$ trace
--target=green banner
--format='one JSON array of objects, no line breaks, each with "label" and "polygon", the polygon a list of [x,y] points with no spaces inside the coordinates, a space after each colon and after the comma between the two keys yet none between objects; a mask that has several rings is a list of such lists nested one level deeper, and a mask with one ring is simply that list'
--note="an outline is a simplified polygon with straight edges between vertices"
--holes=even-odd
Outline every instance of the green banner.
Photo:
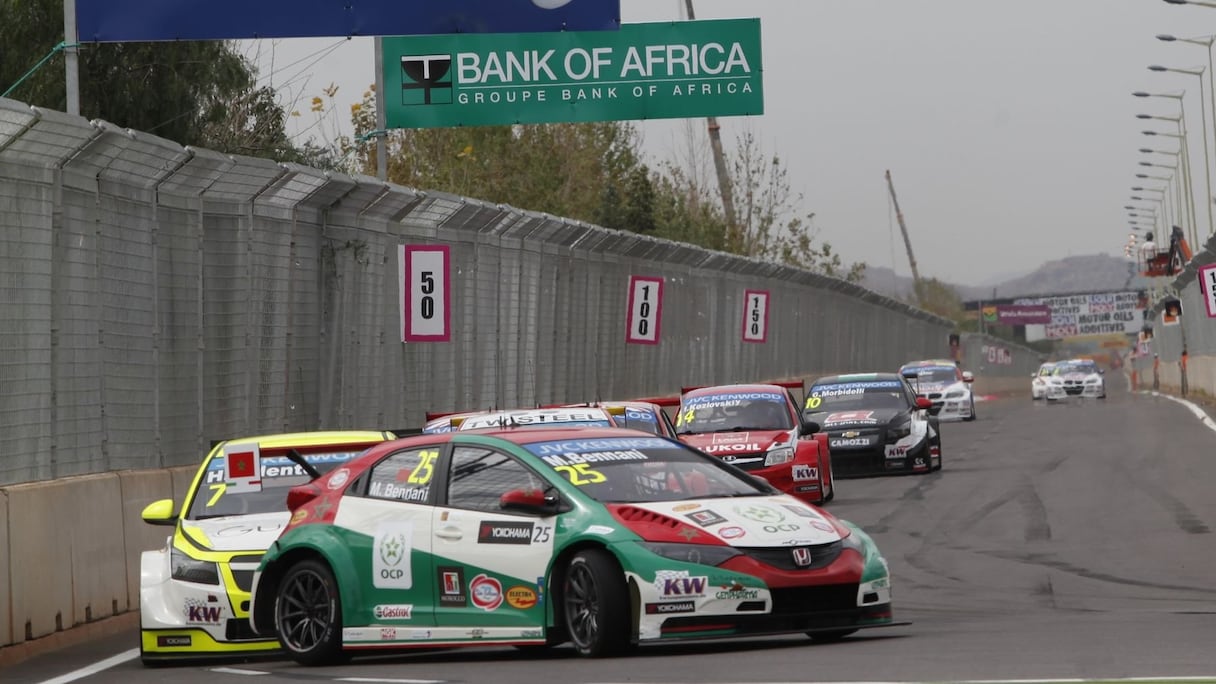
[{"label": "green banner", "polygon": [[414,128],[720,116],[763,114],[762,62],[759,18],[631,24],[623,24],[619,31],[385,37],[383,43],[386,120],[389,128]]}]

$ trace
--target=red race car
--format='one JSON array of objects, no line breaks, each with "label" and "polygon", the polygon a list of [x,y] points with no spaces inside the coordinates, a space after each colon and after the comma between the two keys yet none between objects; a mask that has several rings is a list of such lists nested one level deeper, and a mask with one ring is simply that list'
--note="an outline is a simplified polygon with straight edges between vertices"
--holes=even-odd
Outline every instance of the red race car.
[{"label": "red race car", "polygon": [[804,390],[803,382],[799,381],[767,384],[746,384],[683,389],[676,421],[677,437],[683,442],[768,481],[779,490],[811,503],[826,503],[834,498],[834,484],[827,436],[816,423],[804,421],[799,402],[791,392],[792,387]]}]

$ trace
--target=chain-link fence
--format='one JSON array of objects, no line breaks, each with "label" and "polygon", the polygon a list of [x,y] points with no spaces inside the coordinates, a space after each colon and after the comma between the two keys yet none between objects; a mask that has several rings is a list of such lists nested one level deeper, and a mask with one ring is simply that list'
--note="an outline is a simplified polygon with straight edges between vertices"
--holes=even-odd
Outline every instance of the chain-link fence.
[{"label": "chain-link fence", "polygon": [[[850,284],[792,268],[439,193],[424,193],[378,181],[181,146],[156,137],[0,99],[0,271],[4,296],[0,302],[0,484],[122,469],[195,463],[211,439],[289,430],[418,427],[427,411],[673,394],[682,385],[748,381],[854,369],[895,368],[910,359],[943,356],[951,322]],[[399,244],[447,244],[451,251],[451,342],[401,343]],[[632,274],[662,277],[665,287],[659,345],[625,344],[627,287]],[[758,345],[740,339],[746,289],[770,291],[767,342]]]}]

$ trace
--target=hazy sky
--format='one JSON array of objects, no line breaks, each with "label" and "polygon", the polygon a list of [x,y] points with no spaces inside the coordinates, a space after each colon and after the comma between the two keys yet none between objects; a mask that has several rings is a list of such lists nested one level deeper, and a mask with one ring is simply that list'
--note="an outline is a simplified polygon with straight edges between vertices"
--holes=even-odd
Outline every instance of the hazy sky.
[{"label": "hazy sky", "polygon": [[[1185,95],[1201,235],[1206,233],[1199,77],[1147,71],[1149,63],[1184,69],[1208,64],[1203,46],[1157,41],[1159,32],[1195,38],[1216,33],[1216,9],[1172,5],[1151,0],[695,0],[698,19],[759,16],[763,33],[766,115],[721,120],[727,142],[748,127],[787,162],[795,189],[805,195],[805,210],[815,212],[820,238],[831,243],[846,259],[908,272],[908,263],[888,199],[883,171],[891,170],[922,274],[965,284],[983,284],[1062,256],[1099,253],[1121,254],[1129,229],[1126,209],[1142,160],[1172,165],[1174,157],[1140,154],[1138,148],[1176,149],[1175,139],[1142,136],[1143,129],[1175,131],[1173,122],[1136,120],[1137,112],[1177,117],[1178,99],[1131,97],[1132,90]],[[303,127],[315,123],[306,100],[331,83],[338,85],[342,119],[375,77],[371,38],[252,41],[244,46],[288,100],[297,97]],[[683,0],[621,0],[624,22],[678,20]],[[646,149],[656,157],[672,156],[683,144],[681,122],[643,123]],[[335,126],[332,122],[300,133],[304,138]]]}]

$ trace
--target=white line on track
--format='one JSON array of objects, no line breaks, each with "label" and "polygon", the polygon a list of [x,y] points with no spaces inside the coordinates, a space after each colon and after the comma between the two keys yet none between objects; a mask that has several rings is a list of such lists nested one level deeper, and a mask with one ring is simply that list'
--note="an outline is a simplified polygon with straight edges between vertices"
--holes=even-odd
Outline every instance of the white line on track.
[{"label": "white line on track", "polygon": [[[1216,674],[1211,676],[1155,677],[1115,678],[1094,678],[1090,679],[1068,678],[1042,679],[962,680],[937,682],[933,684],[1079,684],[1089,682],[1125,682],[1129,683],[1142,682],[1160,682],[1164,683],[1177,682],[1216,681]],[[862,681],[820,682],[755,682],[749,684],[928,684],[923,682],[907,681]],[[643,684],[636,681],[629,684]],[[620,683],[604,683],[595,684],[618,684]]]},{"label": "white line on track", "polygon": [[335,679],[334,681],[344,682],[365,683],[373,684],[377,683],[384,684],[444,684],[445,680],[402,679],[396,678],[376,678],[354,677],[344,677]]},{"label": "white line on track", "polygon": [[247,676],[251,676],[268,675],[272,673],[268,672],[238,668],[220,667],[216,668],[211,668],[210,671],[223,674],[231,674]]},{"label": "white line on track", "polygon": [[39,684],[64,684],[88,677],[135,658],[139,656],[139,648],[134,648],[116,655],[60,676],[40,682]]},{"label": "white line on track", "polygon": [[1155,391],[1145,392],[1155,397],[1164,398],[1175,402],[1181,404],[1189,409],[1205,426],[1216,432],[1216,422],[1208,415],[1204,409],[1191,401]]}]

